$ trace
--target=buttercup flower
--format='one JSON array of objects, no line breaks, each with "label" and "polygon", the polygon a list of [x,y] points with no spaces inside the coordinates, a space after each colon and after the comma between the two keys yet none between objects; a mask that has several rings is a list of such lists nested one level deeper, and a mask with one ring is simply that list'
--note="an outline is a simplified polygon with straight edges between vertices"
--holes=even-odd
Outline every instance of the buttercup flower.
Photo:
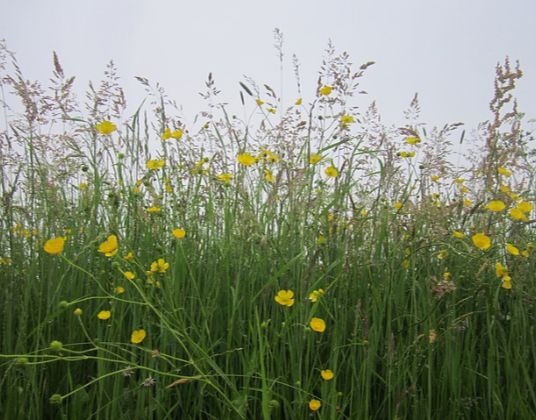
[{"label": "buttercup flower", "polygon": [[43,248],[45,252],[46,252],[51,255],[59,255],[64,249],[65,239],[67,238],[63,237],[57,237],[50,239],[45,243]]},{"label": "buttercup flower", "polygon": [[488,202],[486,206],[486,210],[487,209],[494,212],[499,212],[505,209],[506,207],[505,203],[503,201],[499,200],[493,200],[489,202]]},{"label": "buttercup flower", "polygon": [[279,290],[277,294],[274,299],[279,305],[290,307],[294,305],[294,292],[291,290]]},{"label": "buttercup flower", "polygon": [[254,165],[256,162],[256,158],[250,154],[248,153],[243,153],[238,155],[237,156],[237,160],[240,164],[245,166],[248,167]]},{"label": "buttercup flower", "polygon": [[321,373],[321,377],[326,381],[329,381],[333,379],[334,377],[334,373],[329,369],[325,369],[327,370],[321,370],[320,375]]},{"label": "buttercup flower", "polygon": [[154,171],[158,170],[164,167],[165,165],[165,160],[161,159],[155,159],[147,161],[146,165],[147,169]]},{"label": "buttercup flower", "polygon": [[315,399],[311,399],[308,405],[310,410],[312,411],[316,411],[320,409],[321,405],[321,403],[319,400]]},{"label": "buttercup flower", "polygon": [[226,184],[230,184],[230,183],[233,178],[233,174],[229,173],[224,173],[216,176],[217,179],[222,182]]},{"label": "buttercup flower", "polygon": [[415,145],[421,142],[421,140],[419,137],[413,136],[409,136],[405,138],[405,142],[410,145]]},{"label": "buttercup flower", "polygon": [[314,165],[321,161],[322,157],[320,154],[314,153],[310,155],[309,159],[309,163]]},{"label": "buttercup flower", "polygon": [[167,127],[161,137],[162,137],[162,140],[167,140],[171,138],[176,139],[180,139],[183,135],[183,131],[179,129],[172,131],[171,130],[169,127]]},{"label": "buttercup flower", "polygon": [[526,201],[522,201],[517,204],[516,208],[520,210],[521,212],[526,213],[530,213],[533,209],[534,207],[532,203]]},{"label": "buttercup flower", "polygon": [[330,166],[326,168],[325,171],[326,176],[333,178],[336,178],[339,174],[338,170],[333,166]]},{"label": "buttercup flower", "polygon": [[312,330],[316,332],[322,333],[326,330],[326,325],[324,320],[320,318],[313,317],[310,322],[310,326]]},{"label": "buttercup flower", "polygon": [[264,169],[264,178],[266,181],[270,183],[274,183],[274,178],[272,172],[270,170],[266,169],[265,171]]},{"label": "buttercup flower", "polygon": [[126,278],[131,281],[135,278],[135,274],[134,273],[130,271],[127,271],[123,273],[125,278]]},{"label": "buttercup flower", "polygon": [[142,329],[138,330],[134,330],[131,335],[131,343],[136,344],[140,344],[145,339],[146,335],[146,331]]},{"label": "buttercup flower", "polygon": [[486,250],[490,248],[491,246],[491,240],[488,236],[483,233],[478,233],[472,236],[472,241],[475,246],[481,250]]},{"label": "buttercup flower", "polygon": [[103,320],[108,320],[111,316],[111,311],[103,310],[104,311],[100,311],[97,315],[98,319]]},{"label": "buttercup flower", "polygon": [[168,264],[163,258],[161,258],[156,261],[152,262],[151,267],[151,272],[155,272],[164,273],[168,270],[169,266],[169,262]]},{"label": "buttercup flower", "polygon": [[186,235],[186,231],[184,229],[180,228],[176,228],[172,230],[172,234],[175,238],[179,239],[183,239]]},{"label": "buttercup flower", "polygon": [[342,126],[345,127],[351,124],[355,123],[355,118],[351,115],[342,115],[339,120]]},{"label": "buttercup flower", "polygon": [[512,172],[506,168],[504,167],[499,167],[498,169],[498,173],[501,175],[508,177],[510,177],[512,174]]},{"label": "buttercup flower", "polygon": [[511,209],[510,208],[509,214],[510,218],[516,221],[519,221],[528,222],[528,219],[526,215],[520,208],[516,207]]},{"label": "buttercup flower", "polygon": [[324,289],[320,288],[311,292],[308,297],[311,302],[316,303],[325,293]]},{"label": "buttercup flower", "polygon": [[95,128],[97,132],[103,135],[108,135],[114,132],[117,128],[115,124],[109,121],[105,120],[101,122],[97,124],[96,124]]},{"label": "buttercup flower", "polygon": [[332,86],[327,85],[323,85],[319,90],[320,95],[323,96],[327,96],[331,93],[333,89]]},{"label": "buttercup flower", "polygon": [[496,276],[498,277],[502,277],[509,274],[507,270],[500,262],[496,262],[495,266]]},{"label": "buttercup flower", "polygon": [[517,247],[510,243],[506,243],[506,251],[510,254],[514,256],[518,256],[520,255],[520,251]]},{"label": "buttercup flower", "polygon": [[102,253],[106,256],[109,257],[113,256],[117,253],[118,247],[118,241],[116,236],[112,234],[112,235],[108,236],[107,240],[103,242],[99,245],[98,252]]}]

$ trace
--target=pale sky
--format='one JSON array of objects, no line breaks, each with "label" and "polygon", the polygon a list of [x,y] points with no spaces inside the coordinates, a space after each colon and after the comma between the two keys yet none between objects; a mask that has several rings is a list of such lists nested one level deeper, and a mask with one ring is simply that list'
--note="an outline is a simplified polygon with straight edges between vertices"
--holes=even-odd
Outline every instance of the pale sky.
[{"label": "pale sky", "polygon": [[171,97],[184,107],[186,116],[196,114],[200,105],[198,93],[203,90],[208,73],[212,72],[227,102],[239,107],[239,82],[244,74],[253,78],[260,84],[266,83],[279,90],[279,63],[273,44],[273,28],[280,28],[285,38],[285,81],[283,94],[289,101],[296,97],[291,62],[292,54],[297,54],[301,64],[302,87],[305,101],[314,96],[323,51],[330,38],[339,51],[347,51],[356,65],[373,59],[377,64],[369,69],[361,85],[370,95],[359,99],[362,108],[375,99],[386,123],[398,123],[415,92],[419,92],[424,120],[434,125],[460,121],[466,123],[469,129],[490,116],[488,104],[492,96],[495,65],[507,55],[520,61],[525,75],[518,85],[517,94],[521,110],[530,118],[536,117],[536,51],[533,46],[535,39],[536,1],[532,0],[389,0],[335,0],[329,1],[283,0],[207,0],[203,1],[139,0],[0,0],[0,36],[15,53],[27,79],[48,80],[52,70],[52,51],[57,51],[66,75],[77,75],[76,87],[82,93],[90,79],[98,83],[108,60],[114,59],[131,107],[137,107],[143,91],[133,76],[142,76],[161,83]]}]

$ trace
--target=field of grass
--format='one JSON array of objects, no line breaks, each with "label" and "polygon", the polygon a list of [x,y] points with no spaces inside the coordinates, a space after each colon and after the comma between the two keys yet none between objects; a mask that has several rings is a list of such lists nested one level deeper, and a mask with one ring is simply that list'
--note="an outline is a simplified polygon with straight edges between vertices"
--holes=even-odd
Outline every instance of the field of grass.
[{"label": "field of grass", "polygon": [[432,130],[420,121],[417,96],[406,113],[408,124],[397,128],[383,125],[374,106],[362,111],[358,84],[372,62],[353,70],[347,56],[329,48],[310,101],[297,97],[284,105],[273,88],[246,79],[239,88],[244,117],[236,117],[220,99],[211,74],[206,83],[206,107],[189,126],[160,88],[144,78],[138,79],[147,91],[147,102],[131,116],[124,116],[125,100],[113,65],[108,66],[102,84],[90,88],[83,104],[72,95],[73,78],[66,77],[56,56],[49,87],[25,80],[12,54],[3,45],[0,63],[4,121],[1,133],[0,320],[0,418],[11,419],[536,419],[536,301],[533,156],[530,136],[520,128],[521,117],[513,104],[513,86],[522,73],[508,62],[498,66],[490,123],[484,124],[464,167],[454,167],[448,155],[453,140],[470,143],[456,123]]}]

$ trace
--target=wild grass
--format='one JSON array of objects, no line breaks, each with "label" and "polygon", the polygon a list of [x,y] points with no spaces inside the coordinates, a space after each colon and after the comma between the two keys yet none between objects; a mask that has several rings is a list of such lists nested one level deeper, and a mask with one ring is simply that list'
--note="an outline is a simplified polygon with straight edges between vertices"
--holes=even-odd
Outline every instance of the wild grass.
[{"label": "wild grass", "polygon": [[[432,129],[420,122],[417,95],[406,113],[407,124],[397,128],[383,124],[374,103],[362,112],[358,84],[372,62],[355,69],[348,56],[329,45],[312,100],[302,99],[298,61],[294,59],[298,95],[286,105],[272,87],[247,79],[240,85],[244,119],[237,118],[221,100],[212,75],[206,81],[206,107],[189,126],[160,87],[141,77],[148,99],[132,116],[124,117],[126,101],[113,63],[99,87],[90,86],[84,105],[73,96],[74,78],[67,78],[55,54],[53,78],[49,86],[25,80],[13,54],[2,43],[0,64],[3,107],[0,254],[0,416],[7,419],[176,419],[334,418],[355,419],[532,419],[536,417],[535,271],[533,213],[534,187],[530,133],[521,128],[522,116],[515,105],[513,89],[522,72],[508,61],[498,66],[491,117],[473,138],[459,140],[472,145],[464,167],[454,167],[449,156],[454,135],[460,137],[460,123]],[[319,332],[313,318],[324,320],[326,330]]]}]

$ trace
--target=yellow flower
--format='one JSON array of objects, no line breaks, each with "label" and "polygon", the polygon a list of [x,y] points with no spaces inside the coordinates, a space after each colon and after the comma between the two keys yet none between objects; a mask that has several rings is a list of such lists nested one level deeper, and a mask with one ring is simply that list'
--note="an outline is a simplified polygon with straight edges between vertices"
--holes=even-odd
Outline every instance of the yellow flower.
[{"label": "yellow flower", "polygon": [[224,173],[216,176],[217,179],[222,182],[229,185],[233,178],[233,174],[229,173]]},{"label": "yellow flower", "polygon": [[129,271],[127,271],[123,273],[124,277],[131,281],[136,277],[134,272]]},{"label": "yellow flower", "polygon": [[438,182],[440,180],[440,176],[436,175],[432,175],[431,178],[432,182]]},{"label": "yellow flower", "polygon": [[514,256],[518,256],[520,255],[520,251],[517,247],[510,243],[506,243],[506,251],[510,254]]},{"label": "yellow flower", "polygon": [[46,241],[44,245],[44,251],[51,255],[58,255],[64,250],[64,246],[66,238],[64,237],[56,237]]},{"label": "yellow flower", "polygon": [[320,409],[321,405],[321,401],[320,401],[316,399],[311,399],[308,405],[310,410],[312,411],[316,411]]},{"label": "yellow flower", "polygon": [[320,318],[313,317],[310,322],[310,326],[312,330],[316,332],[322,333],[326,330],[326,325],[324,320]]},{"label": "yellow flower", "polygon": [[527,222],[528,220],[527,216],[525,214],[520,208],[517,207],[510,209],[509,214],[510,218],[514,220],[519,221]]},{"label": "yellow flower", "polygon": [[309,159],[309,163],[314,165],[321,161],[322,157],[320,154],[314,153],[310,155]]},{"label": "yellow flower", "polygon": [[324,289],[320,288],[311,292],[308,297],[311,302],[316,303],[325,293]]},{"label": "yellow flower", "polygon": [[103,135],[108,135],[114,132],[117,128],[115,124],[109,121],[105,120],[101,122],[97,124],[96,124],[95,128],[97,132]]},{"label": "yellow flower", "polygon": [[126,261],[132,261],[134,258],[133,252],[131,251],[129,252],[127,252],[129,253],[122,258]]},{"label": "yellow flower", "polygon": [[155,159],[147,161],[146,165],[147,169],[155,171],[156,170],[158,170],[164,167],[165,165],[165,161],[162,159]]},{"label": "yellow flower", "polygon": [[84,182],[81,182],[79,185],[79,189],[82,190],[86,190],[88,188],[88,184]]},{"label": "yellow flower", "polygon": [[262,106],[265,102],[263,101],[259,98],[258,97],[255,101],[258,106]]},{"label": "yellow flower", "polygon": [[405,158],[411,158],[415,156],[415,152],[413,151],[409,152],[405,151],[402,151],[398,153],[399,156]]},{"label": "yellow flower", "polygon": [[237,161],[241,164],[247,167],[254,165],[257,161],[255,157],[248,153],[243,153],[238,155],[237,156]]},{"label": "yellow flower", "polygon": [[499,167],[498,169],[498,173],[501,175],[508,177],[510,177],[512,174],[513,173],[509,170],[503,167]]},{"label": "yellow flower", "polygon": [[437,255],[437,258],[440,260],[444,260],[448,255],[448,251],[444,249],[442,251],[441,249]]},{"label": "yellow flower", "polygon": [[146,336],[146,331],[142,329],[138,330],[134,330],[131,335],[131,343],[135,344],[139,344],[142,343]]},{"label": "yellow flower", "polygon": [[505,203],[503,201],[499,200],[493,200],[489,202],[488,202],[486,206],[486,210],[487,209],[494,212],[499,212],[505,209],[506,207]]},{"label": "yellow flower", "polygon": [[463,201],[463,205],[467,207],[468,207],[472,206],[473,202],[472,200],[468,199],[464,199]]},{"label": "yellow flower", "polygon": [[419,137],[413,136],[409,136],[405,138],[405,142],[410,145],[415,145],[421,142],[421,140]]},{"label": "yellow flower", "polygon": [[532,203],[526,201],[522,201],[518,203],[516,207],[522,212],[525,213],[529,213],[532,211],[534,207]]},{"label": "yellow flower", "polygon": [[274,298],[274,299],[279,305],[290,307],[294,305],[294,292],[291,290],[280,290]]},{"label": "yellow flower", "polygon": [[507,275],[506,275],[502,278],[502,282],[501,287],[508,290],[512,288],[511,279],[511,277]]},{"label": "yellow flower", "polygon": [[333,379],[334,377],[334,373],[329,369],[325,369],[327,370],[321,370],[320,375],[321,373],[321,377],[326,381],[329,381]]},{"label": "yellow flower", "polygon": [[258,155],[256,158],[257,161],[261,159],[263,159],[271,163],[275,163],[279,161],[280,157],[274,153],[268,150],[262,150]]},{"label": "yellow flower", "polygon": [[169,266],[169,262],[168,264],[163,258],[161,258],[156,261],[152,262],[151,267],[151,272],[155,272],[164,273],[168,270]]},{"label": "yellow flower", "polygon": [[295,102],[295,105],[298,106],[302,104],[302,98],[298,98]]},{"label": "yellow flower", "polygon": [[111,234],[104,242],[103,242],[99,245],[98,252],[102,253],[106,256],[109,257],[113,256],[117,253],[118,247],[118,241],[116,235]]},{"label": "yellow flower", "polygon": [[459,177],[455,179],[454,182],[458,185],[460,185],[464,183],[465,181],[465,179],[463,178],[459,178]]},{"label": "yellow flower", "polygon": [[171,130],[169,127],[167,127],[161,137],[164,141],[169,139],[171,138],[176,139],[180,139],[183,135],[183,131],[179,129],[172,131]]},{"label": "yellow flower", "polygon": [[483,233],[478,233],[472,236],[472,241],[475,246],[481,250],[486,250],[490,248],[491,246],[491,240],[488,236]]},{"label": "yellow flower", "polygon": [[458,231],[457,230],[453,232],[453,236],[459,239],[463,239],[465,236],[464,232]]},{"label": "yellow flower", "polygon": [[148,208],[147,207],[147,211],[150,213],[159,213],[161,210],[161,208],[157,206],[152,206]]},{"label": "yellow flower", "polygon": [[274,179],[273,175],[271,171],[266,169],[265,171],[264,169],[264,178],[267,182],[272,183],[274,183]]},{"label": "yellow flower", "polygon": [[76,308],[73,312],[74,315],[77,316],[81,316],[83,312],[81,308]]},{"label": "yellow flower", "polygon": [[271,107],[269,108],[267,108],[267,112],[274,114],[275,114],[277,110],[275,108]]},{"label": "yellow flower", "polygon": [[323,85],[319,90],[320,95],[325,96],[329,95],[332,91],[333,90],[332,86],[327,85]]},{"label": "yellow flower", "polygon": [[330,166],[326,168],[324,172],[325,172],[326,176],[333,178],[334,178],[338,177],[339,173],[337,169],[333,166]]},{"label": "yellow flower", "polygon": [[502,277],[509,274],[507,270],[500,262],[496,262],[495,267],[496,276],[498,277]]},{"label": "yellow flower", "polygon": [[399,210],[403,207],[403,203],[399,202],[395,202],[393,205],[394,208],[398,210]]},{"label": "yellow flower", "polygon": [[104,311],[100,311],[97,315],[98,319],[103,320],[108,320],[111,316],[111,311],[102,310]]},{"label": "yellow flower", "polygon": [[124,287],[121,286],[117,286],[114,290],[116,294],[119,294],[117,295],[124,293],[125,291]]},{"label": "yellow flower", "polygon": [[351,124],[355,123],[355,118],[351,115],[342,115],[339,120],[341,124],[345,127]]},{"label": "yellow flower", "polygon": [[180,239],[181,239],[185,238],[186,234],[186,232],[184,229],[180,228],[176,228],[172,230],[172,234],[175,238]]}]

